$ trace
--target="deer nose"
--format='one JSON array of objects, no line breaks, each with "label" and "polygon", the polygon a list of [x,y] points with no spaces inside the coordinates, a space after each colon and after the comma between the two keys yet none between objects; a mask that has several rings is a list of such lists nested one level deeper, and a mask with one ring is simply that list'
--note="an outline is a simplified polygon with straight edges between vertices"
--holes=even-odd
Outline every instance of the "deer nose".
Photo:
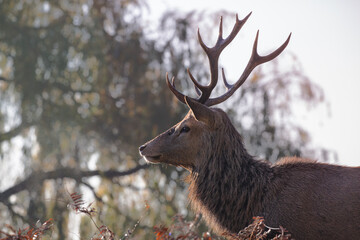
[{"label": "deer nose", "polygon": [[146,147],[146,145],[143,145],[139,147],[139,151],[142,152]]}]

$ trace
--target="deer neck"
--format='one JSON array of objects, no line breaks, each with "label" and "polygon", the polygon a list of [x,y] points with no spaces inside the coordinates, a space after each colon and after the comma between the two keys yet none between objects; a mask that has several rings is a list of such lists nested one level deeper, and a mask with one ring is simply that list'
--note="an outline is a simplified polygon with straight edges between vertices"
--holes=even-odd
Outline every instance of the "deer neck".
[{"label": "deer neck", "polygon": [[[246,150],[243,145],[241,136],[234,129],[223,136],[219,142],[213,139],[209,150],[210,154],[206,156],[201,167],[194,168],[190,176],[189,197],[193,208],[203,214],[206,221],[215,228],[223,227],[223,229],[213,229],[218,232],[226,231],[237,232],[248,224],[252,217],[261,214],[263,207],[263,202],[271,173],[271,169],[269,164],[254,159]],[[244,223],[244,226],[239,226],[239,223]]]}]

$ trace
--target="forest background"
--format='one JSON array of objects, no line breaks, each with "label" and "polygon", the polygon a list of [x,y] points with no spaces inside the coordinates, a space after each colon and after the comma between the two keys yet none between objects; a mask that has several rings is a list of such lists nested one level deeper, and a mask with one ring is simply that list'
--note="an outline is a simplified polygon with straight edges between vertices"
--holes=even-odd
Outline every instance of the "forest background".
[{"label": "forest background", "polygon": [[[83,195],[83,199],[97,209],[96,220],[109,227],[118,236],[122,236],[141,219],[133,234],[138,239],[153,239],[153,226],[170,223],[176,214],[181,214],[189,219],[195,218],[188,207],[186,184],[181,180],[188,174],[181,168],[148,165],[139,156],[137,147],[165,130],[181,119],[188,109],[175,99],[165,84],[165,72],[177,77],[180,89],[193,96],[194,90],[187,80],[186,71],[187,67],[205,84],[209,78],[207,61],[197,42],[195,33],[199,26],[206,44],[215,41],[220,15],[225,18],[225,34],[231,29],[235,13],[226,11],[178,11],[170,9],[160,14],[156,25],[147,18],[151,12],[148,1],[101,1],[79,0],[52,1],[0,0],[0,231],[8,224],[18,228],[54,219],[51,239],[89,239],[96,230],[90,219],[85,216],[76,215],[68,205],[71,200],[70,194],[75,192]],[[311,109],[320,105],[328,107],[324,91],[307,77],[297,57],[292,51],[285,52],[276,60],[256,69],[246,84],[227,102],[220,106],[227,112],[244,138],[245,143],[251,154],[273,162],[280,157],[290,155],[315,158],[321,161],[335,161],[338,157],[333,150],[320,147],[312,148],[311,134],[295,120],[294,106]],[[216,91],[219,95],[224,89],[220,86]],[[260,40],[259,49],[261,54],[263,49]],[[274,48],[283,42],[274,42]]]}]

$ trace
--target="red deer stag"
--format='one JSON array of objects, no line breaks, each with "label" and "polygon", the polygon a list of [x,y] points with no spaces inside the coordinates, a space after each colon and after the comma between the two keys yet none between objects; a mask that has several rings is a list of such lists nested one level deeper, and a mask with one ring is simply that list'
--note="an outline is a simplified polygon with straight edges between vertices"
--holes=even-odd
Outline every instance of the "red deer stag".
[{"label": "red deer stag", "polygon": [[188,74],[195,86],[199,97],[195,99],[184,95],[175,89],[174,78],[170,81],[167,74],[166,78],[168,87],[181,102],[186,104],[190,110],[184,119],[168,130],[140,147],[140,153],[149,163],[164,163],[183,167],[189,171],[189,199],[194,210],[201,213],[206,221],[215,232],[220,233],[225,232],[236,233],[248,225],[251,221],[253,216],[263,216],[268,226],[276,227],[283,226],[297,239],[360,239],[360,167],[348,167],[319,163],[310,160],[293,157],[284,158],[273,165],[265,161],[260,161],[249,155],[244,146],[242,138],[230,121],[225,112],[220,109],[210,107],[226,100],[241,86],[255,67],[263,63],[270,61],[279,55],[286,48],[291,36],[276,50],[267,56],[261,56],[257,54],[258,32],[255,39],[251,57],[243,73],[235,84],[229,84],[222,70],[222,76],[227,91],[219,97],[210,98],[211,93],[218,81],[218,58],[222,51],[235,37],[250,15],[239,21],[237,15],[235,25],[229,36],[224,39],[222,35],[222,20],[220,20],[219,35],[215,46],[210,48],[205,45],[198,31],[198,39],[209,60],[211,77],[210,84],[206,86],[200,85],[188,69]]}]

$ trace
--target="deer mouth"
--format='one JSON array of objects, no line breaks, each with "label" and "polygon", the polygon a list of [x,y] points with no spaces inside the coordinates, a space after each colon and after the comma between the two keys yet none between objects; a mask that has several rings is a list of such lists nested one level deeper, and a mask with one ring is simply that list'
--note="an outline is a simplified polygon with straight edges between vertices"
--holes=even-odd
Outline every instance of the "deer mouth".
[{"label": "deer mouth", "polygon": [[162,155],[157,155],[151,156],[147,155],[149,156],[144,156],[145,160],[151,163],[157,163],[161,162],[158,160],[160,159]]}]

